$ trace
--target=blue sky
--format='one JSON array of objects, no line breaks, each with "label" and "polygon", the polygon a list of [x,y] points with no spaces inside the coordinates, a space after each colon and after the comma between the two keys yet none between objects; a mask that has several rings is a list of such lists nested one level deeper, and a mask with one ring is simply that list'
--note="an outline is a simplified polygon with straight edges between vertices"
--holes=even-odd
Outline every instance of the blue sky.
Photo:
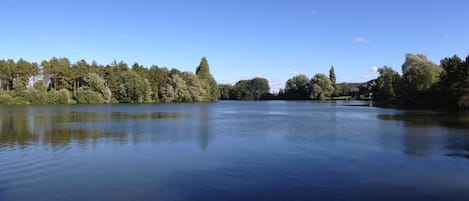
[{"label": "blue sky", "polygon": [[94,60],[102,64],[108,64],[115,60],[123,60],[130,64],[136,61],[146,66],[154,64],[193,72],[203,56],[207,57],[213,74],[218,82],[229,83],[258,76],[269,79],[273,91],[283,86],[286,80],[296,74],[303,73],[310,77],[317,73],[327,73],[331,65],[335,67],[338,82],[362,82],[378,76],[371,67],[388,65],[400,71],[406,53],[424,53],[437,64],[442,58],[456,54],[465,58],[469,53],[469,11],[469,1],[461,0],[434,1],[370,0],[329,1],[281,0],[169,0],[152,1],[144,0],[121,1],[100,0],[41,1],[25,0],[2,0],[0,8],[0,58],[25,59],[38,62],[53,57],[67,57],[74,61],[81,59]]}]

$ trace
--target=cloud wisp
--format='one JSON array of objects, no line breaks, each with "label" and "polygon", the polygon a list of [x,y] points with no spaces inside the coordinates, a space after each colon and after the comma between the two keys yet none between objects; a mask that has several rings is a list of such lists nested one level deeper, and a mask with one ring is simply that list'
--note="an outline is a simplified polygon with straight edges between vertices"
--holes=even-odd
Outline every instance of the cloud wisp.
[{"label": "cloud wisp", "polygon": [[367,40],[363,37],[355,37],[353,41],[356,43],[362,44],[367,42]]}]

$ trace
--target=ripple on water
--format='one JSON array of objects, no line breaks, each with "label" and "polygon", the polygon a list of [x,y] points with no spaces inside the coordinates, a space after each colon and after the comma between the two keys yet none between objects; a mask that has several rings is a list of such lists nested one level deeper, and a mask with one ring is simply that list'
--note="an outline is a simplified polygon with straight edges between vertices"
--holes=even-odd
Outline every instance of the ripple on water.
[{"label": "ripple on water", "polygon": [[38,155],[34,154],[32,149],[27,152],[23,152],[16,149],[16,152],[11,152],[6,160],[0,160],[0,192],[8,191],[8,189],[26,189],[32,187],[30,186],[40,184],[55,174],[59,174],[66,170],[73,168],[76,164],[76,160],[66,154],[66,152],[56,152]]}]

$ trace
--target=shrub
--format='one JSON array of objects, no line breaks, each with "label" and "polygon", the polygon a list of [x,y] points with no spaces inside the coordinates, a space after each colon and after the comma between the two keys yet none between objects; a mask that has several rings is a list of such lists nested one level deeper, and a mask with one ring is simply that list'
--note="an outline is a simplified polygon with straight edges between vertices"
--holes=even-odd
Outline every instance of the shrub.
[{"label": "shrub", "polygon": [[12,98],[9,94],[4,93],[0,93],[0,104],[9,104],[11,102]]},{"label": "shrub", "polygon": [[60,89],[57,93],[57,104],[69,104],[73,101],[71,101],[71,97],[70,92],[66,89]]},{"label": "shrub", "polygon": [[47,93],[47,104],[57,104],[57,91],[53,90],[49,91]]},{"label": "shrub", "polygon": [[81,88],[77,90],[75,98],[78,104],[101,104],[105,102],[104,98],[98,93],[90,90],[86,90],[82,88]]},{"label": "shrub", "polygon": [[26,98],[19,96],[15,97],[14,96],[11,100],[10,104],[19,105],[27,105],[31,103],[27,100],[26,99]]},{"label": "shrub", "polygon": [[45,92],[30,88],[30,89],[25,90],[22,95],[29,103],[34,104],[48,104],[48,97],[46,92]]}]

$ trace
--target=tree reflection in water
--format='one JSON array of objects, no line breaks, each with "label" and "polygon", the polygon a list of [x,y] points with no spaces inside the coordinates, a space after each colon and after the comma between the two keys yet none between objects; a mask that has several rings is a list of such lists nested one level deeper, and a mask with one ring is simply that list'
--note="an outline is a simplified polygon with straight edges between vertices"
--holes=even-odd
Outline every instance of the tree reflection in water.
[{"label": "tree reflection in water", "polygon": [[404,152],[410,155],[424,157],[436,152],[438,152],[442,149],[446,151],[445,156],[462,157],[469,158],[469,116],[465,113],[449,113],[435,112],[415,111],[413,112],[406,112],[390,115],[378,115],[378,118],[382,120],[402,121],[404,126],[404,136],[403,143],[405,148]]},{"label": "tree reflection in water", "polygon": [[[132,133],[132,126],[128,124],[135,124],[139,121],[163,119],[171,119],[186,118],[190,115],[180,113],[170,112],[140,112],[136,113],[116,112],[85,112],[64,110],[60,111],[51,109],[47,107],[15,107],[9,108],[2,108],[3,112],[0,116],[0,151],[4,149],[8,149],[13,147],[21,149],[27,148],[29,145],[40,144],[54,148],[58,148],[75,143],[82,146],[87,145],[96,145],[100,139],[110,140],[116,144],[122,144],[127,143],[129,135],[133,135],[134,141],[138,141],[138,133]],[[123,126],[114,126],[116,125],[125,125]]]}]

